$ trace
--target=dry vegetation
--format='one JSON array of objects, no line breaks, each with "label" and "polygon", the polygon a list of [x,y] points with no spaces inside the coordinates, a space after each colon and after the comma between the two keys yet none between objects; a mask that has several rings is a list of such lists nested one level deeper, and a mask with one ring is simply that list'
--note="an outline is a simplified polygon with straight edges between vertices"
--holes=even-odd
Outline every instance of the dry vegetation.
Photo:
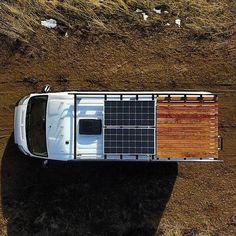
[{"label": "dry vegetation", "polygon": [[[69,31],[74,32],[78,30],[83,30],[83,32],[100,33],[110,33],[123,34],[127,33],[127,28],[137,27],[146,28],[158,28],[159,30],[169,23],[173,25],[177,17],[182,20],[182,25],[186,30],[190,30],[193,37],[211,38],[217,36],[222,36],[226,37],[232,35],[232,26],[236,24],[234,18],[235,10],[235,1],[207,0],[194,0],[190,1],[180,0],[176,1],[172,0],[143,0],[51,0],[2,0],[0,3],[0,34],[5,35],[13,39],[18,39],[27,41],[31,35],[35,33],[40,26],[40,21],[46,18],[55,18],[59,23],[59,28],[63,31]],[[153,8],[162,5],[168,9],[169,14],[156,14],[153,10]],[[149,16],[147,21],[143,20],[142,14],[135,12],[137,8],[142,9]]]},{"label": "dry vegetation", "polygon": [[[236,165],[236,115],[236,0],[230,0],[115,0],[50,0],[1,0],[0,5],[0,142],[1,174],[0,234],[12,236],[19,235],[55,235],[148,236],[158,235],[171,236],[228,236],[235,235],[236,227],[235,201]],[[206,90],[223,93],[220,99],[220,131],[225,140],[225,149],[221,154],[224,164],[180,164],[176,174],[176,166],[169,166],[121,164],[102,164],[92,163],[73,166],[50,162],[49,168],[42,170],[38,161],[28,159],[17,152],[12,139],[14,104],[19,98],[36,91],[40,91],[41,87],[49,83],[56,91],[69,90],[181,90],[185,89]],[[48,29],[40,25],[40,21],[51,18],[56,19],[59,25],[54,29]],[[166,6],[168,13],[156,14],[152,8],[162,5]],[[134,11],[138,8],[150,16],[144,21],[142,14]],[[177,18],[181,19],[181,28],[174,23]],[[70,37],[64,37],[67,31]]]}]

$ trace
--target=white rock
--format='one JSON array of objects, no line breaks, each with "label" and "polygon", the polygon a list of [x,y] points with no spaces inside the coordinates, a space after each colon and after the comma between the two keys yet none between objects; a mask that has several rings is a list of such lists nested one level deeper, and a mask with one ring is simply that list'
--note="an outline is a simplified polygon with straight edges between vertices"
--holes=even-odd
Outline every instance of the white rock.
[{"label": "white rock", "polygon": [[66,39],[67,38],[69,37],[68,32],[65,33],[65,34]]},{"label": "white rock", "polygon": [[181,25],[181,20],[180,19],[176,19],[175,22],[178,26],[179,28]]},{"label": "white rock", "polygon": [[138,8],[134,11],[137,13],[142,13],[143,11],[143,10]]},{"label": "white rock", "polygon": [[158,14],[161,14],[161,9],[159,9],[153,8],[153,11]]},{"label": "white rock", "polygon": [[170,23],[166,23],[166,26],[170,26]]},{"label": "white rock", "polygon": [[142,13],[144,21],[146,21],[148,17],[149,16],[145,13]]},{"label": "white rock", "polygon": [[170,13],[168,11],[164,11],[165,15],[166,14]]},{"label": "white rock", "polygon": [[50,29],[53,28],[55,28],[57,25],[57,21],[53,19],[46,19],[48,20],[41,21],[41,25],[46,27]]}]

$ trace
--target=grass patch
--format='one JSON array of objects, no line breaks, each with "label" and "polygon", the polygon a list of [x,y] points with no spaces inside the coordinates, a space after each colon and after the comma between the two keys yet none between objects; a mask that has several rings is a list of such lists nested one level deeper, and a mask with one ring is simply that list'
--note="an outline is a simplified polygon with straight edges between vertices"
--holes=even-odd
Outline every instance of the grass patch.
[{"label": "grass patch", "polygon": [[[225,0],[212,1],[202,0],[194,0],[190,1],[180,0],[177,1],[171,0],[154,1],[150,0],[57,0],[40,0],[36,1],[32,0],[6,0],[0,2],[0,34],[6,36],[11,39],[27,40],[30,35],[36,32],[40,26],[40,21],[50,17],[57,20],[59,29],[74,31],[82,28],[91,33],[124,33],[124,28],[131,27],[139,27],[143,28],[156,26],[161,27],[169,23],[171,27],[176,27],[175,22],[176,17],[181,19],[181,27],[191,31],[192,36],[198,38],[211,38],[217,36],[224,36],[231,35],[232,20],[235,14],[234,7],[236,8],[236,3],[229,3]],[[161,4],[167,6],[169,10],[166,14],[158,14],[153,11],[153,8]],[[145,21],[142,14],[135,11],[138,7],[140,9],[148,15],[148,19]]]}]

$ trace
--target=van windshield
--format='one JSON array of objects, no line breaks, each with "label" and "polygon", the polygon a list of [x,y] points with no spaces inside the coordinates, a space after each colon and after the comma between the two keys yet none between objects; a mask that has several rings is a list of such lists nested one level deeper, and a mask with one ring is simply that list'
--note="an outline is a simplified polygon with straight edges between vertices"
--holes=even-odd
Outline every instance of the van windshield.
[{"label": "van windshield", "polygon": [[37,96],[30,98],[30,99],[28,103],[26,121],[26,134],[28,147],[30,152],[35,155],[47,157],[46,133],[46,112],[48,96],[42,95],[44,96]]}]

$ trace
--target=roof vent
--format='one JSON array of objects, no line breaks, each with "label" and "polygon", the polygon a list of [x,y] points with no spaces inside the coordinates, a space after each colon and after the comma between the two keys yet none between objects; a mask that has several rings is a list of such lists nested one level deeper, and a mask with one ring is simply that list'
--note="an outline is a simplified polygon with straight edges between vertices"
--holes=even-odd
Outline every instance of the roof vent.
[{"label": "roof vent", "polygon": [[102,130],[102,123],[101,119],[80,119],[79,122],[79,134],[86,135],[97,135],[101,134]]}]

